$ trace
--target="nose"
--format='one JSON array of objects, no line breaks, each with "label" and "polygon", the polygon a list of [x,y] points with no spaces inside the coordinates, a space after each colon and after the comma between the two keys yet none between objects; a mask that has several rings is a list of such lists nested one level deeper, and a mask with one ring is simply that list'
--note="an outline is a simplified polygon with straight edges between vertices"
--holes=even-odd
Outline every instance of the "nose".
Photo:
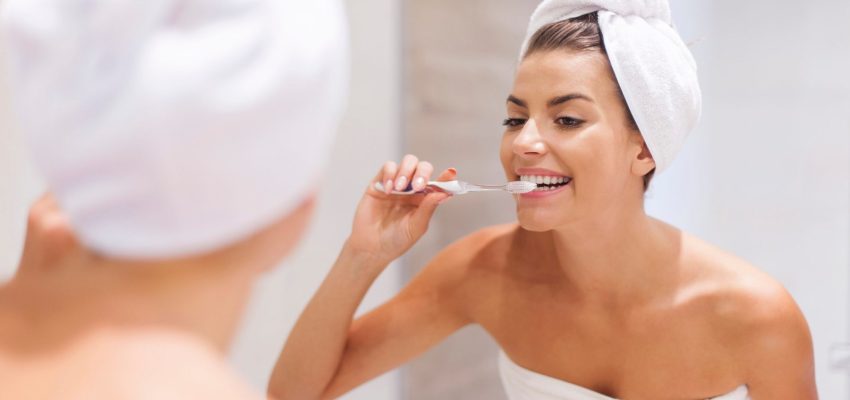
[{"label": "nose", "polygon": [[547,150],[546,145],[541,136],[536,123],[533,119],[529,119],[515,138],[513,142],[513,150],[514,154],[521,157],[530,158],[538,157],[544,155]]}]

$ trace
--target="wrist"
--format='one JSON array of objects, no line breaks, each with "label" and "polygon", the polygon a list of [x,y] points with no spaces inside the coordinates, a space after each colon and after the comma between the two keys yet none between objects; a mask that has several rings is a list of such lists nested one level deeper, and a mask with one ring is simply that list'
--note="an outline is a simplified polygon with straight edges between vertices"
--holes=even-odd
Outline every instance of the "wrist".
[{"label": "wrist", "polygon": [[339,256],[339,262],[354,265],[359,269],[363,270],[372,271],[379,273],[388,266],[391,261],[382,256],[372,251],[359,248],[351,244],[348,239],[343,246]]}]

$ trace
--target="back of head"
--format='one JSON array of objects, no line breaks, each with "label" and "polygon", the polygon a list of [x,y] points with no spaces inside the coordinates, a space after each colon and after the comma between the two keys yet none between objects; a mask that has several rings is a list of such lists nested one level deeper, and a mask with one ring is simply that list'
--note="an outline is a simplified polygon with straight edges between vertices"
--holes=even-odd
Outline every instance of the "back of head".
[{"label": "back of head", "polygon": [[344,106],[347,82],[347,52],[345,15],[338,0],[295,1],[175,0],[11,0],[4,3],[3,24],[14,104],[34,159],[81,241],[89,248],[109,256],[134,259],[159,259],[204,253],[238,241],[293,211],[314,188]]}]

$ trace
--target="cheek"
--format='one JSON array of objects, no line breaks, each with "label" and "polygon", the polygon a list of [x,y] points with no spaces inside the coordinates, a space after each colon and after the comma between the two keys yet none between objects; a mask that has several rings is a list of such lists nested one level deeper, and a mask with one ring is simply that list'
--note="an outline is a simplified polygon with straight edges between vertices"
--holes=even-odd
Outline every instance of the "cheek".
[{"label": "cheek", "polygon": [[602,128],[591,131],[589,131],[577,141],[574,152],[582,160],[582,170],[593,175],[607,175],[616,174],[623,166],[624,157],[623,156],[624,141],[614,137],[617,133],[605,128]]}]

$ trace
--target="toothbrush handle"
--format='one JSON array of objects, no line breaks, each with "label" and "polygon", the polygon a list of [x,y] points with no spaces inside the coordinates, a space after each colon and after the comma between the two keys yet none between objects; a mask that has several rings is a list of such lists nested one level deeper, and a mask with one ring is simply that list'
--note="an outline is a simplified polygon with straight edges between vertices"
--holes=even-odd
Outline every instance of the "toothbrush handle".
[{"label": "toothbrush handle", "polygon": [[[413,191],[411,186],[409,184],[406,191],[398,191],[394,190],[390,192],[390,194],[399,195],[413,195],[418,193],[420,192]],[[385,193],[385,188],[382,183],[378,182],[375,182],[373,186],[374,189],[380,192]]]},{"label": "toothbrush handle", "polygon": [[[450,193],[454,195],[463,194],[467,192],[466,188],[468,184],[457,181],[428,181],[427,187],[437,188],[443,191]],[[399,195],[412,195],[426,192],[424,190],[416,191],[412,189],[412,184],[409,184],[404,191],[398,191],[394,190],[389,193]],[[373,186],[375,189],[381,192],[385,192],[383,184],[379,182],[375,182]]]}]

